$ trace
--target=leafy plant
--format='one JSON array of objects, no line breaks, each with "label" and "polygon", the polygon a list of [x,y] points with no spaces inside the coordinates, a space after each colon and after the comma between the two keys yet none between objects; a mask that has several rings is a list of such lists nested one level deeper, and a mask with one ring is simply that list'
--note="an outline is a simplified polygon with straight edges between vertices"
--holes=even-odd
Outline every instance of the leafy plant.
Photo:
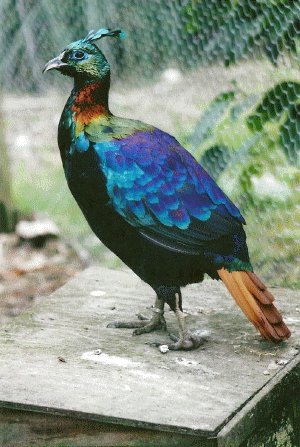
[{"label": "leafy plant", "polygon": [[280,144],[288,160],[291,164],[297,164],[298,160],[298,154],[300,151],[300,83],[288,81],[280,83],[266,93],[262,101],[258,106],[253,114],[248,117],[247,122],[250,128],[254,131],[262,131],[268,122],[277,123],[279,127],[278,131]]},{"label": "leafy plant", "polygon": [[231,103],[235,97],[235,91],[230,91],[221,94],[217,97],[216,97],[207,110],[203,114],[197,124],[194,133],[191,138],[190,141],[193,146],[196,147],[200,146],[206,140],[213,136],[212,130],[217,123],[221,120],[224,113],[228,108]]},{"label": "leafy plant", "polygon": [[235,164],[241,163],[246,158],[250,151],[261,137],[261,132],[247,139],[236,149],[232,148],[219,138],[215,130],[227,121],[233,125],[246,109],[252,106],[258,97],[254,95],[247,97],[244,93],[240,99],[241,93],[238,89],[220,94],[216,97],[205,111],[196,125],[195,130],[189,141],[193,148],[193,152],[203,166],[216,181],[226,169],[228,169]]},{"label": "leafy plant", "polygon": [[296,39],[300,32],[300,9],[298,1],[282,0],[224,0],[213,0],[209,2],[202,0],[190,0],[184,11],[187,21],[186,30],[195,34],[202,42],[204,53],[209,59],[221,58],[227,66],[248,55],[256,49],[262,50],[271,62],[276,65],[281,52],[284,49],[293,54],[297,54]]},{"label": "leafy plant", "polygon": [[[300,234],[298,222],[300,218],[299,206],[300,194],[300,176],[296,164],[299,156],[300,146],[300,83],[289,81],[284,81],[274,86],[261,97],[243,94],[238,88],[219,96],[211,103],[197,123],[194,134],[190,137],[190,143],[197,143],[193,148],[193,153],[203,166],[238,206],[248,223],[247,232],[251,258],[256,270],[270,283],[299,287],[299,242]],[[256,186],[264,183],[270,190],[258,190]],[[273,187],[275,192],[270,194]],[[214,115],[213,111],[220,112]]]},{"label": "leafy plant", "polygon": [[[256,95],[243,95],[242,99],[238,98],[238,90],[229,91],[216,97],[203,114],[197,124],[194,132],[190,139],[194,154],[203,166],[216,181],[222,173],[235,165],[247,165],[247,169],[244,169],[240,182],[243,190],[248,192],[250,187],[250,176],[263,174],[263,169],[257,155],[266,160],[266,151],[261,152],[260,147],[269,147],[267,153],[269,153],[276,147],[282,151],[290,164],[296,165],[298,161],[298,155],[300,151],[300,83],[289,81],[285,81],[278,84],[266,92],[260,103],[256,107],[253,113],[246,117],[245,121],[252,134],[237,148],[231,147],[223,142],[217,135],[216,129],[226,122],[232,125],[239,120],[242,114],[254,105],[258,98]],[[267,124],[275,124],[271,132]],[[261,146],[256,143],[262,142]]]}]

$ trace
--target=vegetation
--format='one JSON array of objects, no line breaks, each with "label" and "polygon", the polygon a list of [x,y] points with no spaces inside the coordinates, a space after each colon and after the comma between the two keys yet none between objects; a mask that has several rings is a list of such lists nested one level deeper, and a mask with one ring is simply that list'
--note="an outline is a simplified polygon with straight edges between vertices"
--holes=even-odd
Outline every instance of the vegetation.
[{"label": "vegetation", "polygon": [[[222,187],[239,207],[248,222],[252,223],[247,231],[250,242],[251,253],[254,264],[262,269],[264,274],[275,282],[280,278],[281,283],[300,286],[298,265],[300,232],[299,224],[300,218],[299,205],[300,201],[299,144],[299,116],[296,112],[300,98],[300,83],[283,81],[268,91],[263,96],[242,94],[238,89],[229,91],[218,96],[206,110],[200,119],[190,140],[191,150],[203,166]],[[272,190],[264,193],[262,184],[259,189],[255,187],[255,182],[266,177],[275,183]],[[240,129],[237,134],[236,127]]]},{"label": "vegetation", "polygon": [[190,0],[184,10],[187,20],[186,30],[197,36],[201,42],[204,57],[210,59],[222,59],[227,66],[243,58],[252,57],[260,51],[264,53],[269,60],[276,65],[283,52],[288,52],[297,56],[297,38],[300,32],[300,9],[298,0],[213,0],[209,2],[202,0]]},{"label": "vegetation", "polygon": [[[228,193],[231,198],[236,202],[249,222],[258,222],[248,229],[252,259],[257,267],[274,282],[300,286],[299,275],[299,248],[300,232],[299,223],[300,184],[299,163],[300,141],[300,83],[290,76],[282,79],[272,87],[259,94],[244,92],[235,84],[233,89],[217,96],[202,115],[190,140],[191,149],[200,162]],[[187,20],[186,31],[201,39],[202,58],[210,61],[222,60],[227,67],[244,59],[266,57],[275,67],[288,55],[290,63],[298,65],[298,49],[300,30],[300,9],[298,1],[278,0],[214,0],[210,3],[200,0],[190,0],[185,10]],[[265,194],[262,189],[255,188],[255,182],[267,177],[274,182],[273,191]],[[267,249],[261,251],[260,239]]]}]

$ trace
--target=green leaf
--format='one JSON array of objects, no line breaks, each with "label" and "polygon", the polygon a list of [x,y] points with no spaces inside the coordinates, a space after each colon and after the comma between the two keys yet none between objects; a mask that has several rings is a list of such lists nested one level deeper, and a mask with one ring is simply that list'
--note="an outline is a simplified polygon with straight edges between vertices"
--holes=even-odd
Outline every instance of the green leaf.
[{"label": "green leaf", "polygon": [[221,93],[220,95],[215,98],[214,102],[220,102],[229,101],[229,102],[233,100],[235,97],[235,91],[229,91],[227,92]]},{"label": "green leaf", "polygon": [[247,123],[252,131],[261,131],[265,123],[272,120],[278,121],[281,117],[282,113],[290,108],[290,107],[300,96],[300,84],[295,82],[286,81],[277,85],[266,93],[261,103],[256,109],[255,113],[247,118]]},{"label": "green leaf", "polygon": [[247,171],[250,176],[261,176],[263,171],[264,166],[262,162],[257,162],[256,160],[255,164],[251,164],[251,165],[247,167]]},{"label": "green leaf", "polygon": [[293,105],[289,110],[287,119],[286,120],[281,127],[280,134],[280,142],[285,153],[290,163],[294,165],[298,164],[298,154],[300,151],[300,103]]},{"label": "green leaf", "polygon": [[228,164],[228,168],[234,165],[235,164],[244,162],[246,157],[248,156],[250,151],[256,144],[260,139],[263,136],[260,132],[253,137],[245,141],[239,148],[234,151],[232,155]]},{"label": "green leaf", "polygon": [[233,153],[227,146],[221,146],[217,145],[213,146],[206,150],[201,159],[200,158],[200,163],[204,168],[210,174],[214,180],[217,180],[220,175],[227,169],[238,163],[243,163],[248,155],[253,146],[256,144],[261,137],[261,134],[257,134],[255,137],[251,138],[246,141],[237,149]]},{"label": "green leaf", "polygon": [[201,144],[212,136],[212,130],[215,125],[219,122],[222,116],[235,96],[235,91],[229,91],[219,95],[210,105],[205,111],[196,125],[195,130],[191,137],[189,141],[195,147],[193,148],[198,148]]},{"label": "green leaf", "polygon": [[254,95],[251,95],[247,96],[247,98],[239,104],[231,108],[230,113],[230,118],[231,122],[235,122],[243,112],[245,109],[251,107],[257,101],[258,97],[259,96],[252,94]]},{"label": "green leaf", "polygon": [[231,158],[231,153],[229,149],[225,146],[220,146],[216,145],[209,148],[200,159],[200,163],[205,170],[209,173],[214,180],[216,180],[226,168]]}]

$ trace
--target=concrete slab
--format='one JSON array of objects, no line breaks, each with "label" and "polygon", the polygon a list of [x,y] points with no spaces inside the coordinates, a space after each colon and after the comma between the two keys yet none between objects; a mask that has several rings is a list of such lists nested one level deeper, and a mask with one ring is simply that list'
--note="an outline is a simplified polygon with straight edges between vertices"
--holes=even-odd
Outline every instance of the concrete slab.
[{"label": "concrete slab", "polygon": [[[236,305],[221,282],[206,280],[200,285],[192,285],[183,289],[183,306],[186,313],[187,326],[192,330],[208,332],[208,340],[202,348],[191,352],[170,352],[163,354],[148,344],[154,341],[169,341],[167,334],[161,331],[132,338],[132,330],[106,328],[109,322],[117,320],[131,320],[137,312],[152,316],[147,306],[154,304],[154,292],[131,272],[92,267],[57,291],[46,301],[35,306],[0,331],[0,401],[3,408],[31,410],[42,413],[50,413],[130,426],[196,436],[203,438],[218,438],[217,445],[230,446],[239,445],[252,430],[257,422],[253,415],[258,411],[271,411],[268,399],[277,398],[285,377],[293,371],[299,372],[300,320],[300,292],[277,288],[273,289],[277,304],[293,334],[287,342],[274,346],[262,339]],[[178,332],[173,312],[167,311],[166,316],[169,332]]]}]

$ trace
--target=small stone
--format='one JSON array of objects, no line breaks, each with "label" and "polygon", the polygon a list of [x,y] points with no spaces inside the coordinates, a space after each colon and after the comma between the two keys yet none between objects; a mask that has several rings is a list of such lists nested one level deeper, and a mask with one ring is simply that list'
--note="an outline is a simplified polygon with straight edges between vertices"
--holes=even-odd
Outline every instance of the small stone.
[{"label": "small stone", "polygon": [[166,345],[160,345],[159,348],[160,352],[164,354],[168,352],[169,351],[169,347]]},{"label": "small stone", "polygon": [[43,219],[45,220],[25,221],[21,221],[17,224],[16,229],[16,233],[21,237],[25,239],[31,239],[36,237],[47,236],[47,235],[58,236],[59,234],[59,230],[57,226],[54,222],[49,219]]},{"label": "small stone", "polygon": [[275,362],[279,365],[283,366],[287,364],[288,362],[288,360],[282,359],[278,360]]}]

